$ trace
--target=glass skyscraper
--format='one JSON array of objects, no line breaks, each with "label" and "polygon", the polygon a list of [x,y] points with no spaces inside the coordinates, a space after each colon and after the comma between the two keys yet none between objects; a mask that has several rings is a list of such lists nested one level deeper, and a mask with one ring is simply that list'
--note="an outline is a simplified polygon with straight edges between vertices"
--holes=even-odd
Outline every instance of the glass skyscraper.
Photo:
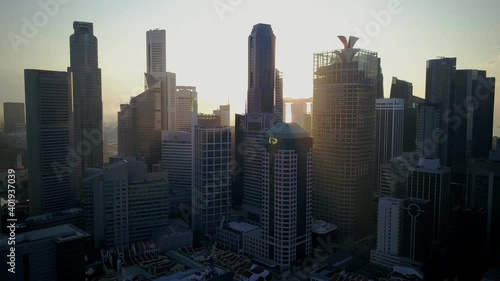
[{"label": "glass skyscraper", "polygon": [[314,159],[313,166],[315,185],[313,189],[314,205],[314,218],[336,223],[345,237],[358,237],[366,233],[370,228],[371,201],[374,184],[375,114],[375,99],[380,95],[381,88],[379,84],[381,80],[380,60],[375,52],[352,48],[357,38],[351,36],[348,43],[344,36],[338,36],[344,43],[344,49],[318,53],[314,54],[314,92],[313,115]]}]

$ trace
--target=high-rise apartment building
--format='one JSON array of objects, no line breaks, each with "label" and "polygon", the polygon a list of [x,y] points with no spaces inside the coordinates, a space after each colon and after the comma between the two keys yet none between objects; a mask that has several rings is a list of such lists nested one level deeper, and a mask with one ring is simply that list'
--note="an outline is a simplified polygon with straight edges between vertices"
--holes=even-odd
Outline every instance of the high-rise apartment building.
[{"label": "high-rise apartment building", "polygon": [[4,114],[4,133],[15,133],[16,131],[16,124],[24,124],[25,122],[25,107],[24,103],[10,102],[6,102],[3,104]]},{"label": "high-rise apartment building", "polygon": [[344,237],[359,237],[367,233],[370,227],[371,199],[374,186],[375,117],[375,100],[380,94],[381,71],[380,62],[377,53],[353,47],[358,38],[350,37],[348,42],[344,36],[338,36],[344,44],[344,49],[314,54],[314,100],[313,109],[314,167],[315,189],[314,187],[315,218],[337,224]]},{"label": "high-rise apartment building", "polygon": [[404,118],[404,99],[390,98],[392,99],[376,99],[375,105],[376,109],[376,126],[375,175],[377,178],[377,187],[376,192],[380,194],[381,180],[380,165],[384,164],[389,162],[391,158],[400,156],[403,151]]},{"label": "high-rise apartment building", "polygon": [[162,131],[162,135],[161,170],[168,173],[170,201],[170,215],[176,215],[188,213],[191,209],[191,187],[192,183],[191,178],[192,156],[191,133],[179,131]]},{"label": "high-rise apartment building", "polygon": [[[89,149],[85,153],[81,153],[81,166],[79,162],[78,164],[76,177],[78,186],[81,177],[87,168],[101,168],[103,164],[102,111],[101,70],[98,66],[98,42],[93,31],[93,24],[88,22],[73,22],[74,33],[70,37],[70,64],[69,71],[72,72],[73,78],[74,138],[75,151],[80,151],[84,149]],[[91,146],[87,148],[85,145],[90,135],[93,140],[95,140]]]},{"label": "high-rise apartment building", "polygon": [[220,227],[222,220],[230,218],[231,204],[231,129],[228,127],[209,127],[195,126],[194,133],[192,179],[193,177],[192,190],[192,226],[193,230],[198,231],[203,235],[208,234],[215,234],[216,228]]},{"label": "high-rise apartment building", "polygon": [[[72,178],[74,170],[68,166],[68,157],[72,143],[73,118],[71,73],[65,72],[41,70],[31,70],[27,69],[24,73],[25,79],[25,87],[28,157],[30,165],[29,174],[29,181],[30,215],[37,215],[60,211],[71,208],[75,203],[75,192]],[[70,161],[79,159],[69,158]]]}]

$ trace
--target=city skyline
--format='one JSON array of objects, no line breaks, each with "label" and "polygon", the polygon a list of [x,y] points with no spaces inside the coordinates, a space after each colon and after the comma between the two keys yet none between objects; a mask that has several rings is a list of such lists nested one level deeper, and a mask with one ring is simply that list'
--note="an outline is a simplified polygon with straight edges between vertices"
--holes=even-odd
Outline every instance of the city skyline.
[{"label": "city skyline", "polygon": [[[68,36],[72,33],[70,26],[74,20],[93,22],[96,36],[99,40],[99,66],[102,70],[104,121],[114,123],[119,106],[143,91],[142,75],[146,71],[145,32],[154,28],[166,29],[166,51],[167,71],[178,73],[178,85],[195,85],[199,91],[200,112],[209,112],[218,105],[230,102],[234,113],[244,113],[247,74],[245,54],[247,45],[245,35],[251,26],[258,22],[270,24],[279,40],[276,46],[276,68],[283,72],[285,97],[299,98],[312,96],[311,58],[314,52],[339,48],[335,34],[346,34],[360,37],[359,47],[377,51],[383,59],[385,97],[388,97],[392,75],[413,83],[415,96],[425,97],[425,62],[438,56],[458,57],[457,69],[485,69],[493,77],[499,76],[498,61],[500,40],[484,33],[491,28],[500,27],[500,20],[490,15],[498,3],[486,0],[482,6],[464,1],[452,2],[458,7],[454,17],[445,13],[449,6],[444,2],[427,5],[413,1],[389,1],[364,5],[351,3],[340,6],[324,1],[316,1],[306,5],[286,3],[291,16],[277,16],[283,2],[278,1],[266,5],[267,9],[261,13],[255,13],[261,2],[232,1],[233,6],[221,0],[194,6],[184,2],[152,3],[156,8],[152,12],[149,8],[147,20],[136,22],[127,31],[127,37],[115,31],[127,21],[130,13],[112,3],[91,2],[84,4],[76,1],[56,2],[57,6],[53,15],[47,13],[47,22],[36,29],[33,36],[16,42],[12,34],[23,36],[22,30],[25,20],[33,23],[33,14],[46,11],[37,3],[7,3],[10,12],[4,19],[0,31],[4,36],[0,43],[0,48],[7,56],[0,70],[5,91],[0,102],[22,102],[22,70],[28,68],[64,70],[69,64]],[[330,8],[338,9],[339,14],[352,13],[352,17],[332,19],[321,16],[330,12]],[[111,21],[101,20],[101,13],[112,7],[120,16]],[[479,20],[470,19],[464,13],[472,8],[484,16]],[[127,3],[124,7],[134,8],[137,15],[145,14],[145,8],[133,3]],[[215,65],[219,71],[218,78],[206,77],[207,69]],[[325,8],[315,18],[305,16],[320,5]],[[494,134],[498,135],[500,111],[497,109]],[[295,44],[297,31],[308,44]],[[171,17],[158,17],[154,16],[163,9]],[[454,23],[461,25],[460,32],[454,29]],[[297,15],[306,20],[295,21]],[[415,42],[423,42],[416,50]],[[407,62],[403,68],[399,62],[403,60]],[[423,22],[417,29],[415,22]],[[466,42],[461,38],[473,38]],[[500,104],[497,98],[495,109]],[[202,42],[215,42],[208,45]]]}]

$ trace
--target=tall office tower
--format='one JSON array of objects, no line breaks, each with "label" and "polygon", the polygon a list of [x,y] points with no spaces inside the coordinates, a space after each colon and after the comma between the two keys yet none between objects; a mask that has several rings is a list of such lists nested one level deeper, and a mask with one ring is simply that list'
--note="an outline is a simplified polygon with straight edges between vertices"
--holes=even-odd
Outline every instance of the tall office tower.
[{"label": "tall office tower", "polygon": [[2,237],[0,240],[0,262],[4,264],[3,268],[0,272],[0,279],[4,280],[21,281],[26,280],[49,281],[63,281],[67,280],[82,281],[86,280],[85,275],[86,262],[85,257],[88,252],[87,246],[92,237],[87,233],[70,224],[65,224],[48,228],[22,233],[17,233],[15,243],[15,274],[8,271],[5,265],[9,263],[9,255],[13,246],[9,244],[9,237]]},{"label": "tall office tower", "polygon": [[232,152],[233,152],[232,157],[232,201],[234,205],[238,206],[242,206],[243,201],[244,185],[244,137],[245,115],[239,114],[235,114],[234,146]]},{"label": "tall office tower", "polygon": [[284,118],[283,113],[284,109],[283,96],[283,74],[277,69],[276,68],[275,87],[275,107],[274,111],[275,115],[275,121],[276,123],[280,122],[284,122]]},{"label": "tall office tower", "polygon": [[248,40],[248,81],[247,104],[247,113],[245,117],[244,156],[244,189],[243,210],[248,219],[255,221],[260,221],[262,201],[262,157],[263,141],[265,132],[273,126],[275,122],[275,80],[276,76],[275,61],[275,44],[276,38],[270,25],[266,24],[256,24],[253,28]]},{"label": "tall office tower", "polygon": [[130,158],[116,162],[103,169],[88,169],[82,184],[83,195],[82,200],[82,208],[84,212],[86,230],[95,236],[95,248],[114,247],[128,247],[130,243],[151,239],[153,230],[167,226],[169,213],[169,200],[167,174],[163,172],[147,173],[145,164]]},{"label": "tall office tower", "polygon": [[495,78],[490,78],[486,76],[486,71],[476,70],[457,70],[455,78],[455,89],[453,97],[454,108],[449,110],[453,112],[447,116],[450,123],[450,127],[448,141],[449,161],[452,174],[452,181],[465,184],[467,171],[467,165],[470,159],[488,159],[492,144],[494,108]]},{"label": "tall office tower", "polygon": [[443,148],[443,143],[446,143],[447,138],[447,134],[441,134],[440,127],[441,121],[441,112],[439,104],[431,104],[425,103],[423,104],[419,104],[417,108],[417,125],[415,146],[417,151],[422,157],[432,159],[439,159],[440,152]]},{"label": "tall office tower", "polygon": [[120,110],[117,115],[118,115],[118,124],[117,128],[118,134],[118,155],[123,157],[124,156],[129,156],[133,155],[133,139],[134,137],[132,127],[132,111],[129,104],[120,104]]},{"label": "tall office tower", "polygon": [[133,155],[147,164],[148,170],[152,170],[152,165],[160,163],[161,155],[161,132],[162,128],[161,124],[162,118],[161,119],[162,110],[159,102],[161,99],[161,95],[159,91],[155,90],[148,90],[135,97],[131,98],[130,102],[131,114],[132,119],[131,124]]},{"label": "tall office tower", "polygon": [[397,265],[401,262],[401,242],[402,226],[403,204],[403,200],[389,197],[380,197],[378,205],[377,234],[377,244],[376,249],[371,251],[370,261],[375,264],[388,268],[392,268],[392,266]]},{"label": "tall office tower", "polygon": [[213,110],[213,114],[215,115],[219,115],[221,120],[221,126],[230,126],[230,105],[229,104],[225,105],[220,105],[218,110]]},{"label": "tall office tower", "polygon": [[381,190],[381,180],[380,165],[383,164],[388,163],[391,158],[400,156],[403,151],[404,117],[404,99],[392,98],[390,99],[376,99],[375,105],[376,109],[376,140],[375,175],[377,179],[376,193],[380,194]]},{"label": "tall office tower", "polygon": [[176,82],[176,73],[165,72],[163,73],[152,73],[154,74],[145,73],[145,87],[146,91],[148,90],[158,92],[160,97],[160,101],[157,106],[161,111],[161,130],[177,130],[178,124],[177,125],[176,100],[177,89]]},{"label": "tall office tower", "polygon": [[470,160],[468,164],[467,179],[467,207],[476,208],[482,208],[487,210],[487,222],[486,247],[488,250],[489,258],[496,259],[500,257],[500,241],[494,237],[500,237],[500,161],[496,160],[487,160],[480,159],[476,160]]},{"label": "tall office tower", "polygon": [[441,166],[438,159],[421,159],[419,165],[415,167],[408,167],[408,197],[414,199],[431,202],[432,235],[433,243],[438,243],[446,238],[449,219],[450,203],[450,168]]},{"label": "tall office tower", "polygon": [[353,47],[358,38],[350,37],[348,43],[345,37],[339,36],[344,44],[344,49],[314,54],[314,97],[313,109],[314,167],[315,189],[314,187],[315,218],[336,223],[345,237],[359,237],[367,233],[370,227],[371,201],[374,184],[375,116],[375,100],[380,93],[379,83],[381,79],[380,62],[377,53]]},{"label": "tall office tower", "polygon": [[413,87],[411,82],[406,82],[408,81],[401,80],[396,77],[393,77],[392,80],[390,95],[390,98],[393,99],[393,98],[404,99],[404,107],[407,108],[414,108],[414,103],[413,105],[414,100],[413,93]]},{"label": "tall office tower", "polygon": [[175,103],[176,107],[176,130],[191,133],[192,126],[194,126],[193,121],[193,117],[194,107],[197,106],[197,94],[196,87],[190,86],[177,86],[176,89],[177,90]]},{"label": "tall office tower", "polygon": [[[84,153],[81,153],[81,165],[78,165],[76,177],[76,182],[78,187],[82,175],[87,168],[99,168],[103,167],[102,108],[101,75],[101,69],[98,68],[98,42],[93,33],[93,24],[86,22],[73,22],[74,33],[70,37],[70,66],[69,70],[73,75],[73,97],[74,119],[74,143],[76,151],[90,149]],[[85,147],[91,137],[93,141],[90,148]]]},{"label": "tall office tower", "polygon": [[282,269],[289,268],[292,262],[302,258],[311,253],[312,195],[312,154],[313,140],[309,133],[296,124],[279,123],[266,132],[262,165],[263,165],[262,220],[262,237],[265,242],[264,252],[268,255],[264,257],[275,262]]},{"label": "tall office tower", "polygon": [[65,72],[28,69],[24,71],[27,129],[27,138],[28,156],[30,167],[28,176],[29,180],[30,215],[37,215],[65,210],[71,208],[75,203],[75,192],[73,182],[73,171],[68,165],[68,157],[72,143],[72,98],[71,73]]},{"label": "tall office tower", "polygon": [[10,102],[6,102],[3,104],[4,112],[4,133],[15,133],[16,131],[16,124],[24,124],[25,122],[25,112],[24,103]]},{"label": "tall office tower", "polygon": [[168,173],[170,201],[170,216],[177,216],[191,212],[191,178],[192,156],[191,133],[176,131],[162,131],[162,153],[161,170]]},{"label": "tall office tower", "polygon": [[147,73],[155,75],[159,73],[166,73],[166,30],[156,29],[154,30],[150,30],[146,32],[146,38],[147,60]]},{"label": "tall office tower", "polygon": [[215,234],[215,229],[219,227],[222,221],[230,218],[231,204],[231,131],[229,127],[207,127],[195,126],[194,132],[193,155],[193,162],[192,209],[192,226],[193,230],[198,231],[202,234]]},{"label": "tall office tower", "polygon": [[275,97],[274,95],[275,91],[275,51],[276,39],[270,24],[255,24],[248,39],[248,80],[247,113],[274,113]]},{"label": "tall office tower", "polygon": [[[426,87],[425,102],[428,104],[436,104],[436,109],[439,111],[438,120],[445,120],[445,114],[450,110],[453,103],[454,83],[456,72],[456,58],[443,58],[433,59],[427,61],[426,78]],[[447,140],[444,140],[437,143],[438,156],[443,166],[449,166],[449,156]],[[449,122],[439,122],[439,126],[436,131],[441,135],[449,135]]]},{"label": "tall office tower", "polygon": [[426,200],[410,199],[412,198],[404,200],[402,220],[403,220],[402,231],[402,238],[401,251],[402,261],[405,263],[420,265],[427,260],[430,252],[430,242],[432,238],[432,202]]}]

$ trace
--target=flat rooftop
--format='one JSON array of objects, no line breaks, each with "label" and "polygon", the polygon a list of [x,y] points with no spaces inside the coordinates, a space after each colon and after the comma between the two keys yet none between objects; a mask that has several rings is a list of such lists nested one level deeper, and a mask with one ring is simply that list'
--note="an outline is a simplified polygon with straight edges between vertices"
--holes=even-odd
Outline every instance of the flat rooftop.
[{"label": "flat rooftop", "polygon": [[233,230],[239,232],[244,233],[258,229],[260,227],[244,222],[230,222],[229,224],[228,222],[228,227]]},{"label": "flat rooftop", "polygon": [[[90,234],[83,231],[70,224],[67,224],[38,230],[24,233],[20,233],[16,235],[16,246],[20,245],[24,243],[42,240],[47,239],[55,239],[56,242],[63,242],[80,238],[90,237]],[[0,241],[0,247],[7,246],[8,238],[2,238]]]}]

